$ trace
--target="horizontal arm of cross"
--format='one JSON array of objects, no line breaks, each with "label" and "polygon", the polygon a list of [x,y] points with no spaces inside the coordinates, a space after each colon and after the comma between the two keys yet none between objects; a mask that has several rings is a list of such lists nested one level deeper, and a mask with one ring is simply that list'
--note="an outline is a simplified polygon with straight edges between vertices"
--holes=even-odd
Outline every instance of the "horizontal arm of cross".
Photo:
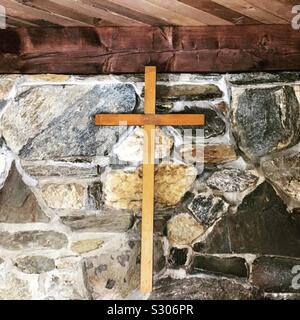
[{"label": "horizontal arm of cross", "polygon": [[205,116],[202,114],[97,114],[95,117],[95,124],[101,126],[115,126],[122,125],[135,126],[154,125],[163,126],[174,125],[172,126],[181,125],[192,125],[203,126],[205,122]]}]

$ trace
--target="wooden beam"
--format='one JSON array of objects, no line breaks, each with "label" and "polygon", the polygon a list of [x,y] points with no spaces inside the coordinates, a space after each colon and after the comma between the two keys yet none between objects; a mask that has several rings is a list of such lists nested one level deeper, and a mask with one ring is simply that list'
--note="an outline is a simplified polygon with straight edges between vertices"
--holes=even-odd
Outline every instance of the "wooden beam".
[{"label": "wooden beam", "polygon": [[97,114],[95,117],[95,125],[106,126],[115,126],[125,122],[129,126],[142,126],[150,124],[163,126],[180,125],[196,125],[200,126],[204,125],[204,115],[202,114],[196,115],[198,114]]},{"label": "wooden beam", "polygon": [[220,5],[211,1],[212,0],[179,0],[179,1],[188,5],[199,9],[207,12],[213,15],[236,24],[260,24],[259,22],[243,15],[226,7]]},{"label": "wooden beam", "polygon": [[300,32],[292,29],[290,25],[240,25],[236,26],[175,27],[112,27],[90,28],[17,28],[0,30],[0,73],[55,73],[78,74],[121,73],[143,73],[145,66],[150,64],[157,65],[157,72],[227,72],[300,70]]},{"label": "wooden beam", "polygon": [[[247,0],[212,0],[212,1],[244,15],[261,22],[261,23],[270,24],[286,24],[287,22],[279,16],[277,16],[271,13],[271,12],[256,6],[254,6]],[[269,7],[272,7],[273,5],[274,0],[271,0],[272,4],[270,4],[270,0],[268,0],[269,2]],[[285,12],[287,9],[286,7]]]},{"label": "wooden beam", "polygon": [[[141,282],[140,286],[141,292],[148,293],[152,291],[153,265],[153,236],[154,214],[154,161],[155,125],[144,125],[144,148],[143,171],[143,188],[142,211],[141,240]],[[155,114],[156,96],[156,67],[146,67],[145,72],[145,103],[144,110],[145,114],[151,115]]]}]

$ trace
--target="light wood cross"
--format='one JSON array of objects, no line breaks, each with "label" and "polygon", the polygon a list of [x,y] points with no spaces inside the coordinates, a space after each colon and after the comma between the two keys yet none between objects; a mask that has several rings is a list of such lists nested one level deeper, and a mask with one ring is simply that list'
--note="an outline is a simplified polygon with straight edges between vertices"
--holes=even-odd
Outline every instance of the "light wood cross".
[{"label": "light wood cross", "polygon": [[142,210],[141,251],[141,275],[140,288],[143,293],[147,293],[152,291],[153,263],[153,237],[154,203],[154,165],[155,155],[154,151],[155,133],[155,125],[196,125],[200,126],[204,125],[204,115],[200,114],[155,114],[156,88],[156,67],[145,67],[145,97],[144,114],[97,114],[95,117],[95,124],[101,126],[116,126],[125,123],[130,126],[144,126],[144,139],[143,174],[143,187]]}]

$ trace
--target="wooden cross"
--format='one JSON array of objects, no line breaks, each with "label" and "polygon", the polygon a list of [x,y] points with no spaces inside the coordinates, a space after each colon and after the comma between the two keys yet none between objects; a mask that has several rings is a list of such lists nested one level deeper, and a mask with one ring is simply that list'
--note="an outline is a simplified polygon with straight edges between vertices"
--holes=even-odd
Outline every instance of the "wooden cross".
[{"label": "wooden cross", "polygon": [[147,293],[152,291],[153,263],[153,237],[154,203],[154,165],[155,155],[154,151],[155,131],[155,125],[161,125],[165,126],[172,125],[204,125],[204,115],[200,114],[155,114],[156,86],[156,67],[148,67],[145,70],[145,97],[144,114],[97,114],[95,117],[95,124],[102,126],[115,126],[126,123],[130,126],[144,126],[144,139],[143,174],[143,187],[142,210],[141,251],[141,275],[140,288],[142,293]]}]

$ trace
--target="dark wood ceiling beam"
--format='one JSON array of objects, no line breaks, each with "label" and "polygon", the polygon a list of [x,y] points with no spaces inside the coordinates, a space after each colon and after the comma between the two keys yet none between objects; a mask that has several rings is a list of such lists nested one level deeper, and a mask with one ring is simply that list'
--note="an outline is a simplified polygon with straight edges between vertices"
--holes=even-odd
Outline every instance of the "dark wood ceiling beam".
[{"label": "dark wood ceiling beam", "polygon": [[198,9],[202,10],[211,14],[218,17],[228,21],[234,24],[260,24],[260,22],[256,20],[243,15],[238,12],[232,10],[223,6],[213,2],[210,0],[178,0],[181,2]]},{"label": "dark wood ceiling beam", "polygon": [[24,28],[0,30],[0,73],[65,73],[74,74],[127,73],[144,72],[145,65],[156,65],[159,72],[230,72],[255,71],[300,70],[300,32],[292,29],[289,25],[238,25],[240,26],[190,27],[113,27],[91,28]]}]

